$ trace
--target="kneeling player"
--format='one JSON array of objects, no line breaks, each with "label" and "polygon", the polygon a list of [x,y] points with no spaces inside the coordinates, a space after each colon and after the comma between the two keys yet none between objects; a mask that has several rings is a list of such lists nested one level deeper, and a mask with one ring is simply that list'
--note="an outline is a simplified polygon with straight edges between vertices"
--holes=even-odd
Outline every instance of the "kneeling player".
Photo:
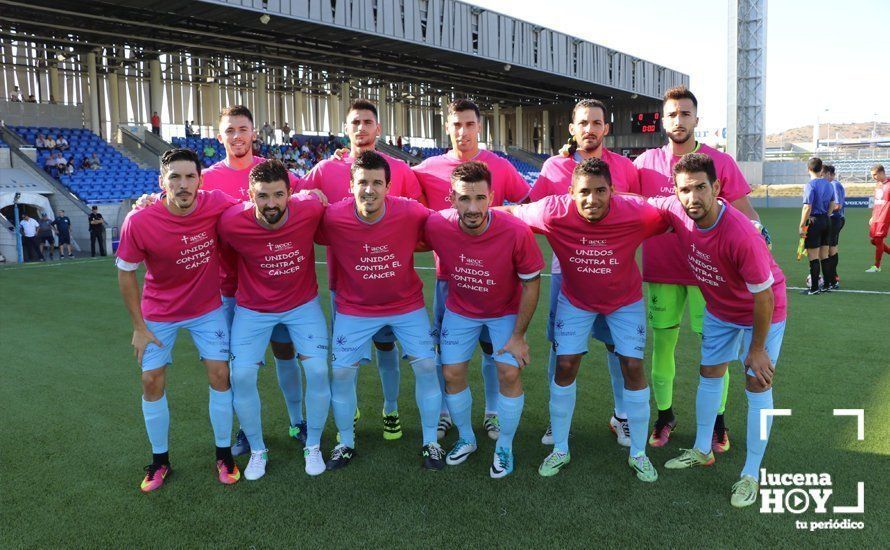
[{"label": "kneeling player", "polygon": [[[172,361],[174,346],[179,328],[188,329],[206,367],[209,380],[210,417],[216,444],[216,463],[220,482],[231,485],[241,478],[231,453],[232,401],[229,378],[229,331],[220,297],[219,265],[216,238],[216,225],[221,214],[237,201],[219,191],[201,192],[201,164],[195,152],[184,149],[173,149],[165,153],[161,160],[160,186],[164,192],[159,200],[149,206],[130,212],[123,224],[117,258],[119,286],[133,325],[132,345],[142,369],[142,408],[147,434],[152,447],[153,459],[141,484],[141,491],[148,492],[159,488],[171,471],[168,455],[169,412],[165,390],[166,368]],[[136,270],[143,261],[146,267],[144,290],[140,299]]]},{"label": "kneeling player", "polygon": [[761,410],[773,408],[772,380],[784,333],[786,313],[785,277],[773,259],[758,231],[744,215],[718,197],[720,188],[713,162],[707,155],[687,154],[673,168],[676,197],[653,199],[677,234],[691,269],[698,281],[706,302],[706,311],[703,325],[700,379],[696,402],[697,432],[694,446],[666,464],[667,469],[679,469],[713,464],[715,459],[711,447],[712,428],[721,400],[723,376],[730,361],[741,360],[746,370],[747,419],[746,458],[740,480],[733,485],[731,500],[732,506],[743,507],[755,503],[758,490],[758,476],[769,433],[760,433]]},{"label": "kneeling player", "polygon": [[356,157],[351,168],[351,189],[354,195],[328,207],[319,232],[319,243],[332,247],[336,252],[331,269],[337,270],[332,368],[331,404],[336,425],[340,433],[340,442],[333,451],[326,469],[333,470],[346,466],[355,454],[353,418],[356,410],[356,380],[360,364],[370,361],[370,345],[373,335],[383,327],[390,326],[412,365],[415,375],[415,395],[421,418],[423,437],[423,466],[437,471],[444,467],[444,452],[436,441],[436,429],[441,396],[436,369],[436,357],[432,331],[424,304],[421,281],[414,270],[413,253],[420,242],[430,210],[413,200],[387,196],[390,185],[390,166],[382,156],[372,151],[365,151]]},{"label": "kneeling player", "polygon": [[327,356],[328,352],[327,325],[319,302],[314,260],[313,239],[324,213],[324,206],[312,195],[291,196],[287,168],[278,160],[269,160],[252,167],[249,177],[249,202],[231,207],[220,219],[219,227],[224,261],[236,265],[237,280],[236,303],[231,340],[231,373],[234,391],[234,407],[250,445],[251,457],[244,473],[246,479],[255,481],[264,475],[267,462],[267,450],[262,433],[260,396],[257,387],[258,369],[264,362],[266,348],[276,326],[283,326],[294,344],[306,376],[307,439],[304,450],[305,470],[309,475],[320,475],[326,468],[320,449],[320,436],[327,418],[330,400]]},{"label": "kneeling player", "polygon": [[445,379],[447,403],[460,437],[445,458],[449,465],[461,464],[477,447],[471,420],[472,398],[467,382],[467,367],[483,328],[487,328],[492,341],[499,383],[497,409],[500,427],[490,474],[492,478],[506,477],[514,470],[512,440],[518,426],[524,403],[520,372],[531,361],[525,333],[537,305],[543,259],[530,229],[520,221],[503,212],[488,210],[492,200],[491,174],[485,164],[471,161],[459,165],[451,174],[451,201],[455,208],[431,214],[426,224],[425,240],[437,254],[441,271],[447,278],[448,289],[440,335],[440,350]]}]

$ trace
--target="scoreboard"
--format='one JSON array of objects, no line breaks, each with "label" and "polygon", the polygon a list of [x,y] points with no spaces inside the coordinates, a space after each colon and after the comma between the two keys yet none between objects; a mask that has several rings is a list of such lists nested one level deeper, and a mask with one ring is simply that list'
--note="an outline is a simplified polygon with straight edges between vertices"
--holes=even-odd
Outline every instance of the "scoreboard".
[{"label": "scoreboard", "polygon": [[649,112],[645,113],[634,113],[632,116],[632,120],[631,129],[632,133],[656,133],[660,132],[662,128],[661,123],[661,113],[657,112]]}]

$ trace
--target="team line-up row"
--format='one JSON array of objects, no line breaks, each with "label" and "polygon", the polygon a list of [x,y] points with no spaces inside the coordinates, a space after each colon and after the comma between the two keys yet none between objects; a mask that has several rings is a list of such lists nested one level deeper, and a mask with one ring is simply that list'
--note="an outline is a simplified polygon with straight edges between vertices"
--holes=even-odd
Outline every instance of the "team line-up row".
[{"label": "team line-up row", "polygon": [[[551,424],[542,440],[554,447],[538,468],[542,476],[556,475],[570,460],[568,437],[575,401],[575,379],[591,334],[607,345],[615,406],[611,425],[621,443],[630,447],[627,464],[641,481],[654,482],[659,475],[644,449],[666,444],[675,425],[671,405],[673,346],[687,300],[694,330],[702,334],[701,378],[696,399],[698,426],[694,447],[666,464],[669,469],[708,465],[730,445],[721,421],[728,362],[744,360],[749,407],[746,463],[730,499],[738,507],[756,501],[758,471],[768,436],[757,429],[760,409],[773,407],[771,385],[785,324],[785,285],[745,196],[748,188],[731,158],[693,143],[689,129],[665,122],[671,145],[645,153],[641,169],[602,147],[607,107],[595,100],[584,100],[574,108],[570,151],[548,160],[532,192],[509,197],[510,163],[478,148],[479,108],[465,99],[451,104],[447,124],[455,150],[412,169],[372,150],[380,129],[373,103],[355,102],[346,119],[351,151],[320,163],[304,181],[296,181],[280,162],[253,157],[249,148],[255,133],[248,109],[231,107],[221,114],[219,139],[226,147],[227,159],[203,172],[194,152],[175,148],[161,158],[161,196],[133,211],[123,224],[117,262],[121,292],[134,325],[133,344],[142,369],[143,413],[153,456],[141,486],[143,492],[158,489],[170,473],[165,375],[178,329],[188,328],[207,368],[219,480],[231,484],[242,477],[232,455],[251,452],[244,478],[262,478],[269,457],[262,435],[257,377],[270,340],[291,423],[290,434],[304,442],[305,471],[312,476],[347,466],[355,455],[356,382],[359,365],[370,360],[373,340],[384,390],[383,425],[385,439],[402,437],[398,409],[398,343],[415,373],[415,395],[421,418],[423,467],[436,470],[462,463],[478,448],[470,418],[472,400],[465,371],[478,341],[482,345],[486,404],[485,431],[497,442],[490,469],[491,478],[506,477],[514,469],[512,442],[525,403],[520,373],[530,360],[525,333],[537,306],[543,260],[532,233],[544,234],[554,252],[548,337],[552,344],[549,370]],[[641,245],[649,289],[649,320],[662,361],[670,355],[667,377],[652,377],[659,417],[649,438],[650,391],[643,368],[647,318],[635,253]],[[427,315],[412,256],[416,250],[434,250],[438,266],[433,321]],[[330,333],[319,303],[313,245],[326,245],[334,332]],[[682,87],[665,99],[665,118],[694,117],[695,97]],[[340,441],[325,462],[319,441],[330,408]],[[662,178],[648,198],[623,191],[644,191],[647,169]],[[420,201],[404,197],[409,173],[422,183]],[[454,424],[459,436],[448,453],[437,443]],[[147,270],[141,297],[135,271],[142,262]],[[232,448],[233,408],[242,429]],[[691,154],[675,155],[676,138]]]}]

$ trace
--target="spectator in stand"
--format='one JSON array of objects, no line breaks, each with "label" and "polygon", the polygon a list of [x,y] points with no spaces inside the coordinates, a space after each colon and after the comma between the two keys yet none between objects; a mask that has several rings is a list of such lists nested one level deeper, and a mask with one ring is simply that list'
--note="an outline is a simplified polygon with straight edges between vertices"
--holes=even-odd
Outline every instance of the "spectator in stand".
[{"label": "spectator in stand", "polygon": [[56,100],[53,95],[50,95],[49,102],[51,104],[55,104],[57,103]]},{"label": "spectator in stand", "polygon": [[55,149],[56,147],[56,142],[52,135],[48,135],[44,142],[45,144],[45,148],[51,150]]},{"label": "spectator in stand", "polygon": [[65,167],[64,168],[64,173],[67,175],[72,175],[76,172],[75,165],[75,161],[73,155],[68,161]]},{"label": "spectator in stand", "polygon": [[188,137],[192,137],[193,135],[193,130],[192,125],[190,121],[185,121],[185,136]]},{"label": "spectator in stand", "polygon": [[65,247],[67,246],[67,258],[73,258],[70,234],[71,221],[69,217],[66,216],[64,210],[59,210],[55,219],[52,223],[58,236],[58,244],[60,259],[65,258]]},{"label": "spectator in stand", "polygon": [[87,170],[92,168],[92,163],[90,157],[85,156],[82,161],[81,166],[82,169]]},{"label": "spectator in stand", "polygon": [[207,142],[203,150],[203,154],[205,161],[212,161],[216,154],[216,150],[213,145],[209,142]]},{"label": "spectator in stand", "polygon": [[42,133],[38,133],[36,138],[35,141],[35,147],[38,149],[45,149],[46,147],[45,141],[46,141]]},{"label": "spectator in stand", "polygon": [[57,161],[55,155],[51,153],[49,156],[47,156],[44,162],[44,170],[48,173],[54,178],[58,176]]},{"label": "spectator in stand", "polygon": [[101,160],[96,152],[93,152],[90,158],[90,168],[93,170],[98,170],[102,168]]},{"label": "spectator in stand", "polygon": [[10,94],[9,100],[13,102],[20,102],[22,101],[22,97],[18,86],[14,86],[13,90]]},{"label": "spectator in stand", "polygon": [[32,94],[31,93],[26,101],[26,102],[33,103],[37,103],[37,101],[34,95]]},{"label": "spectator in stand", "polygon": [[282,143],[288,143],[290,138],[291,129],[286,121],[285,121],[281,128],[282,136]]},{"label": "spectator in stand", "polygon": [[397,148],[401,150],[403,146],[403,140],[401,135],[400,134],[397,138]]},{"label": "spectator in stand", "polygon": [[38,222],[30,217],[26,212],[22,212],[22,217],[19,224],[22,237],[23,258],[25,262],[29,262],[38,261],[39,252],[37,245],[37,233],[39,226]]},{"label": "spectator in stand", "polygon": [[68,149],[69,148],[69,144],[67,140],[64,136],[65,135],[60,135],[56,141],[56,149],[61,150],[63,151]]},{"label": "spectator in stand", "polygon": [[37,241],[39,244],[40,261],[46,261],[47,250],[50,261],[54,259],[54,250],[55,246],[54,231],[53,225],[46,212],[42,212],[38,222]]},{"label": "spectator in stand", "polygon": [[91,256],[96,257],[96,247],[97,241],[101,256],[106,256],[105,236],[104,219],[96,206],[92,206],[92,210],[88,217],[89,223],[90,240],[91,248]]},{"label": "spectator in stand", "polygon": [[152,132],[157,135],[160,135],[161,131],[161,120],[157,112],[153,112],[151,119]]},{"label": "spectator in stand", "polygon": [[263,144],[270,145],[273,141],[274,131],[270,125],[269,122],[265,122],[263,126],[260,131],[261,140]]}]

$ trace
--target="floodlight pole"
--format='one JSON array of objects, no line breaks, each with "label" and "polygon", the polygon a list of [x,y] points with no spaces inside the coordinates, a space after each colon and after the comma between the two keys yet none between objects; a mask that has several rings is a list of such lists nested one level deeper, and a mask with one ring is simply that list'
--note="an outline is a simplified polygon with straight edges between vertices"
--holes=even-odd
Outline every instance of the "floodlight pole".
[{"label": "floodlight pole", "polygon": [[20,220],[18,206],[18,202],[21,196],[21,192],[15,192],[13,202],[14,210],[14,229],[16,245],[17,259],[18,263],[23,263],[23,249],[22,240],[23,234],[20,225]]}]

